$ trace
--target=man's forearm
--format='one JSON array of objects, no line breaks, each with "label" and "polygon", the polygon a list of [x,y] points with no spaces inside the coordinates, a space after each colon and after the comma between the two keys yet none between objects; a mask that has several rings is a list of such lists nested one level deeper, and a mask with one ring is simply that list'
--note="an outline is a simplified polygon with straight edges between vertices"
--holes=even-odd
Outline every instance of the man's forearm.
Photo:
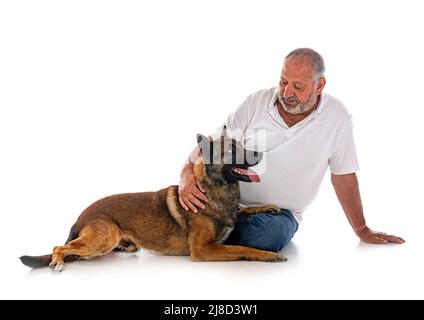
[{"label": "man's forearm", "polygon": [[185,162],[181,172],[181,176],[182,175],[188,172],[190,173],[194,172],[193,171],[194,164],[199,154],[199,149],[200,148],[196,147],[190,153],[188,157]]},{"label": "man's forearm", "polygon": [[331,178],[336,194],[350,224],[357,235],[367,227],[363,212],[362,202],[361,200],[358,182],[355,172],[351,174],[339,175],[332,174]]}]

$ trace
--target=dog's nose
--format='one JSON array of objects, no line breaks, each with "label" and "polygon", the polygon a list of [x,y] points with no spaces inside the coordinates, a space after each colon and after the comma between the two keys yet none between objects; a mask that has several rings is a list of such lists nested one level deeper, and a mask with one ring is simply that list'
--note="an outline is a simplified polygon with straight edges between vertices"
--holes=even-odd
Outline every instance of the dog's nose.
[{"label": "dog's nose", "polygon": [[254,151],[254,157],[257,157],[259,154],[257,151]]}]

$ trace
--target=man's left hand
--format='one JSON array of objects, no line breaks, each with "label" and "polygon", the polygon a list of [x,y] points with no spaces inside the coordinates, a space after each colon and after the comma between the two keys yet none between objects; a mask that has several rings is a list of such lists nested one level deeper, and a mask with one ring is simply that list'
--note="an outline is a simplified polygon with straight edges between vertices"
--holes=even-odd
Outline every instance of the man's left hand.
[{"label": "man's left hand", "polygon": [[367,243],[381,244],[396,243],[401,244],[405,242],[405,240],[400,237],[399,237],[381,232],[374,231],[367,227],[366,227],[361,230],[357,232],[358,237],[364,242]]}]

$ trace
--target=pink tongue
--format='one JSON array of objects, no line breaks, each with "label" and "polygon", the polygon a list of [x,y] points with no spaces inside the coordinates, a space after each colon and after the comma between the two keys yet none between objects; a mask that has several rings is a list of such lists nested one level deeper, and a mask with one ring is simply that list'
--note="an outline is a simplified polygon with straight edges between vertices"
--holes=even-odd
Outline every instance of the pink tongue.
[{"label": "pink tongue", "polygon": [[256,172],[248,168],[246,169],[238,168],[238,170],[242,172],[249,177],[252,182],[256,182],[256,183],[260,182],[260,179]]}]

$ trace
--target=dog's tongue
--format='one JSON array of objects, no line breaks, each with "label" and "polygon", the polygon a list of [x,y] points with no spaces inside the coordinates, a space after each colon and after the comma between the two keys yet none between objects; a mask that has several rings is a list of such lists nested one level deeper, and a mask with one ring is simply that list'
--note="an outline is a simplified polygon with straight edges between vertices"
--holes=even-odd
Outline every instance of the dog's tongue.
[{"label": "dog's tongue", "polygon": [[257,173],[254,171],[248,168],[246,169],[239,168],[239,170],[243,172],[243,174],[247,175],[252,182],[256,182],[256,183],[260,182],[260,179]]}]

